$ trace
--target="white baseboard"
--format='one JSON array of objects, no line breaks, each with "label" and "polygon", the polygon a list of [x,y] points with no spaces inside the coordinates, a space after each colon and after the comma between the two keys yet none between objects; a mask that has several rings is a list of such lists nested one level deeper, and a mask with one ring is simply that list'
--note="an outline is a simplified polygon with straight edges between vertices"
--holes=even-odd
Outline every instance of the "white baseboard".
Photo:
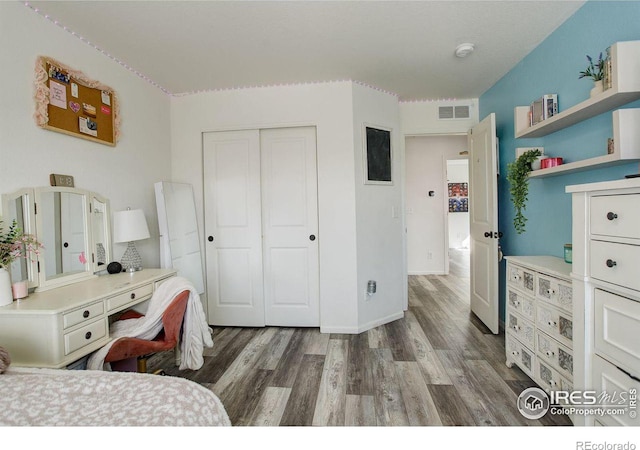
[{"label": "white baseboard", "polygon": [[329,326],[320,325],[320,332],[323,333],[350,334],[358,334],[376,327],[404,317],[404,311],[401,311],[369,322],[365,324],[360,325],[357,327]]},{"label": "white baseboard", "polygon": [[445,272],[441,271],[410,271],[409,270],[408,275],[449,275]]}]

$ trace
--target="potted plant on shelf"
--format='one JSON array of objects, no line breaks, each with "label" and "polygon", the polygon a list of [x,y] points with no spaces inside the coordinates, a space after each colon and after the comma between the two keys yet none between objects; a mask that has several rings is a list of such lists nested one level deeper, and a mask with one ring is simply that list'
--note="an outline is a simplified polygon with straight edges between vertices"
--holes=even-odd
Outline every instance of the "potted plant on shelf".
[{"label": "potted plant on shelf", "polygon": [[584,78],[590,78],[594,81],[594,86],[590,93],[591,98],[592,97],[604,91],[603,81],[605,70],[606,61],[602,59],[602,52],[601,52],[596,62],[587,54],[586,57],[589,63],[586,69],[579,73],[579,79]]},{"label": "potted plant on shelf", "polygon": [[508,164],[507,180],[510,184],[510,195],[515,208],[514,226],[517,233],[521,234],[525,232],[525,225],[527,220],[523,213],[526,207],[526,203],[528,199],[528,176],[532,169],[531,165],[541,154],[540,149],[533,149],[525,152],[521,155],[515,161]]}]

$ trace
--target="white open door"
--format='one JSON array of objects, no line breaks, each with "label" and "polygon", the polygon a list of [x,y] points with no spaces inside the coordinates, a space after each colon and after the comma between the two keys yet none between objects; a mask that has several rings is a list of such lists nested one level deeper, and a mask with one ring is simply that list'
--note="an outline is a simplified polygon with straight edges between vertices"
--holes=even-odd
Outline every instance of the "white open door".
[{"label": "white open door", "polygon": [[470,300],[472,312],[496,335],[499,331],[498,267],[498,221],[497,198],[497,145],[495,119],[493,112],[468,132],[470,158],[469,177],[469,204],[471,253],[470,268]]}]

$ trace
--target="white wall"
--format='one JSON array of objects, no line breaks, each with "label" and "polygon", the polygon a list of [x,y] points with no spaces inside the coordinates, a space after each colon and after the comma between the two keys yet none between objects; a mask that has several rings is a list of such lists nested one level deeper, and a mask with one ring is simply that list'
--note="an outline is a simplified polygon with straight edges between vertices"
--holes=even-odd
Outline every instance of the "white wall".
[{"label": "white wall", "polygon": [[[408,291],[407,285],[403,211],[403,165],[404,145],[400,127],[397,97],[355,84],[353,91],[354,117],[353,121],[354,131],[356,201],[357,253],[358,268],[357,272],[358,300],[358,316],[359,330],[363,331],[403,316],[403,309]],[[377,185],[365,184],[364,167],[364,133],[363,128],[365,124],[372,126],[380,126],[391,130],[392,148],[392,185]],[[365,295],[368,280],[377,281],[377,292],[370,296]]]},{"label": "white wall", "polygon": [[[402,129],[405,136],[411,135],[460,134],[466,134],[468,130],[479,122],[478,117],[478,99],[467,99],[463,100],[453,100],[400,102],[400,117]],[[450,119],[442,120],[438,118],[438,110],[440,106],[449,106],[470,105],[470,119]]]},{"label": "white wall", "polygon": [[[470,232],[469,219],[469,212],[457,212],[455,213],[448,213],[448,226],[449,248],[469,248],[469,236]],[[468,159],[447,160],[447,183],[469,183]]]},{"label": "white wall", "polygon": [[[113,212],[130,207],[144,209],[152,237],[136,244],[146,267],[159,266],[159,242],[153,183],[170,176],[170,101],[165,94],[96,50],[26,7],[20,2],[0,2],[0,58],[3,66],[0,75],[0,193],[8,193],[23,187],[48,186],[50,173],[60,173],[74,176],[76,187],[95,191],[109,198]],[[112,147],[36,127],[34,119],[33,81],[36,58],[40,55],[47,55],[113,88],[120,96],[121,138],[116,147]],[[126,246],[117,243],[114,247],[114,258],[119,260]]]},{"label": "white wall", "polygon": [[[423,136],[419,137],[407,137],[405,142],[407,250],[408,274],[443,274],[448,272],[448,258],[447,231],[445,216],[448,211],[448,197],[446,177],[446,160],[464,157],[458,153],[467,150],[467,136]],[[434,197],[428,197],[428,191],[434,191]]]},{"label": "white wall", "polygon": [[202,161],[202,132],[214,131],[312,125],[317,127],[318,195],[319,221],[320,295],[321,331],[326,332],[356,332],[358,327],[357,290],[356,209],[352,83],[347,82],[313,84],[232,90],[196,94],[172,99],[171,115],[172,181],[191,183],[194,187],[197,214],[200,228],[204,230],[203,172]]}]

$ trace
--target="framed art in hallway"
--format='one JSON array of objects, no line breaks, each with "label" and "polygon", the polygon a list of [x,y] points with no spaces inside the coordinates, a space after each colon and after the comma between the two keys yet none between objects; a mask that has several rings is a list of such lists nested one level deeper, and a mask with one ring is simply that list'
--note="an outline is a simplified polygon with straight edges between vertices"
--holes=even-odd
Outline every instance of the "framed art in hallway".
[{"label": "framed art in hallway", "polygon": [[365,124],[364,129],[364,156],[365,184],[392,185],[392,159],[391,136],[391,129],[377,126],[373,126]]}]

